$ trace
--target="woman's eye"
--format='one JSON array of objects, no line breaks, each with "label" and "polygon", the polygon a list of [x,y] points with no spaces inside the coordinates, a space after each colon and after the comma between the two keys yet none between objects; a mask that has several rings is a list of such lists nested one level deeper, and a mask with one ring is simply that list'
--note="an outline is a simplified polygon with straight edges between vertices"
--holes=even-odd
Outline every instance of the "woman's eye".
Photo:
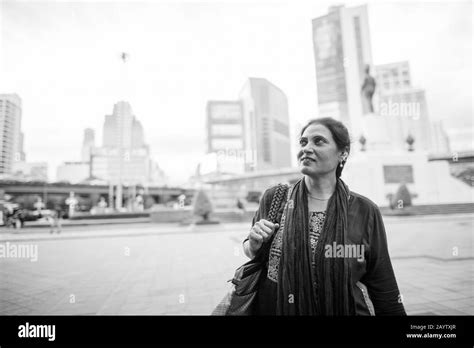
[{"label": "woman's eye", "polygon": [[307,144],[306,140],[302,140],[304,139],[300,140],[300,142],[299,142],[301,146],[305,146]]},{"label": "woman's eye", "polygon": [[321,144],[323,144],[323,141],[320,137],[319,139],[315,139],[314,142],[316,145]]}]

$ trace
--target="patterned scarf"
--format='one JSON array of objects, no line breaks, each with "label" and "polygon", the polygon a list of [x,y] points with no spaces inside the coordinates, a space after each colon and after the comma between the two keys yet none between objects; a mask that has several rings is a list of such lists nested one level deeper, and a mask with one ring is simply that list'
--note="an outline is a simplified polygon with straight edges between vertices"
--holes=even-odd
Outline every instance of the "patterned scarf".
[{"label": "patterned scarf", "polygon": [[307,194],[307,189],[303,178],[294,185],[288,201],[285,206],[280,228],[282,235],[282,252],[279,265],[277,299],[277,315],[355,315],[355,307],[350,280],[351,278],[349,262],[348,258],[326,258],[324,251],[325,245],[333,245],[333,241],[340,245],[345,245],[347,236],[347,223],[349,196],[349,190],[346,184],[339,178],[337,179],[336,188],[328,203],[324,226],[316,246],[315,255],[316,266],[314,272],[311,263],[312,253],[309,235],[309,224]]}]

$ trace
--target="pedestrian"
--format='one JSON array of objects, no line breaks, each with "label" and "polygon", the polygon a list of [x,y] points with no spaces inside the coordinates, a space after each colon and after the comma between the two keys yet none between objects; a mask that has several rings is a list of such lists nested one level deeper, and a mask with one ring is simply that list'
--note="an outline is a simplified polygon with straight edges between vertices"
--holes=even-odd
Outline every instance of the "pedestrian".
[{"label": "pedestrian", "polygon": [[236,204],[240,214],[243,215],[244,215],[246,210],[245,211],[245,207],[241,199],[239,197],[237,200],[237,204]]},{"label": "pedestrian", "polygon": [[52,211],[50,217],[49,215],[50,225],[50,234],[53,234],[55,229],[58,234],[61,233],[62,225],[62,209],[59,205],[55,205],[55,207]]},{"label": "pedestrian", "polygon": [[244,241],[244,253],[252,259],[263,249],[263,243],[271,243],[268,254],[263,256],[267,262],[258,289],[255,314],[262,315],[406,315],[388,252],[386,235],[381,214],[377,205],[365,197],[350,190],[340,177],[350,153],[350,140],[347,128],[339,121],[329,118],[320,118],[311,121],[301,130],[297,157],[302,177],[289,188],[287,198],[280,208],[281,219],[279,224],[266,221],[276,186],[265,191],[253,220],[249,235]]}]

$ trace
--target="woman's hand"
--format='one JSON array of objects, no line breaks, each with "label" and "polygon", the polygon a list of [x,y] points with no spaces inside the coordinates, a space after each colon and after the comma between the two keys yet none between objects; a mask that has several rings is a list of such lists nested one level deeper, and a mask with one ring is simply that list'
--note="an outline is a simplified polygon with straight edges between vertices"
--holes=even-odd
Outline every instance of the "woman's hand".
[{"label": "woman's hand", "polygon": [[280,224],[274,224],[266,219],[262,219],[257,222],[253,226],[250,231],[249,238],[249,250],[252,255],[255,255],[256,253],[261,247],[264,242],[268,241],[273,234],[278,228]]}]

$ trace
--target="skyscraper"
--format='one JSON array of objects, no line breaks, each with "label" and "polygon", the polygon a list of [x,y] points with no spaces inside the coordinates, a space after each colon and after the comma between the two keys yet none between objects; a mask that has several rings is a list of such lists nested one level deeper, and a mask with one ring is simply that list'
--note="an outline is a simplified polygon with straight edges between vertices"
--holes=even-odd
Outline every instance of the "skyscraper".
[{"label": "skyscraper", "polygon": [[24,159],[23,146],[23,136],[21,132],[21,121],[22,111],[21,100],[19,96],[15,94],[0,94],[0,174],[11,174],[12,172],[13,163],[21,161]]},{"label": "skyscraper", "polygon": [[90,128],[85,128],[84,131],[83,141],[81,153],[82,162],[89,162],[92,149],[95,147],[95,134],[94,130]]},{"label": "skyscraper", "polygon": [[291,166],[291,149],[289,123],[288,101],[286,96],[282,90],[264,78],[249,78],[243,87],[240,93],[240,98],[242,105],[244,132],[244,137],[243,141],[244,145],[245,153],[248,154],[246,164],[246,171],[253,171],[271,169],[278,169]]},{"label": "skyscraper", "polygon": [[244,148],[244,133],[243,126],[242,103],[239,101],[209,101],[206,108],[207,114],[207,122],[206,124],[208,137],[207,138],[207,144],[208,152],[212,152],[232,150],[242,151]]},{"label": "skyscraper", "polygon": [[217,161],[215,171],[220,174],[229,173],[244,173],[246,157],[244,150],[244,129],[242,109],[242,102],[238,100],[236,101],[209,101],[206,108],[207,118],[206,126],[207,136],[207,152],[210,154],[215,153]]},{"label": "skyscraper", "polygon": [[149,148],[144,139],[144,134],[142,125],[136,118],[129,103],[121,101],[114,105],[113,114],[105,116],[103,131],[103,146],[94,148],[92,152],[91,170],[94,177],[114,183],[122,183],[128,185],[143,184],[147,184],[151,182],[153,177],[153,168],[149,153]]},{"label": "skyscraper", "polygon": [[[427,151],[433,151],[432,136],[432,125],[429,119],[425,94],[424,90],[412,86],[412,79],[408,61],[403,61],[375,66],[375,70],[377,85],[376,93],[378,102],[375,106],[378,115],[383,117],[387,125],[391,143],[398,148],[402,148],[406,147],[406,139],[410,135],[415,139],[414,148]],[[447,143],[436,145],[438,151]],[[445,148],[443,152],[449,151]]]},{"label": "skyscraper", "polygon": [[366,65],[372,68],[372,59],[367,10],[366,6],[347,8],[342,5],[330,7],[327,15],[316,18],[312,20],[313,34],[313,42],[317,83],[317,91],[319,111],[319,117],[333,117],[345,123],[356,137],[362,132],[362,117],[364,113],[361,95],[361,89],[364,79]]}]

